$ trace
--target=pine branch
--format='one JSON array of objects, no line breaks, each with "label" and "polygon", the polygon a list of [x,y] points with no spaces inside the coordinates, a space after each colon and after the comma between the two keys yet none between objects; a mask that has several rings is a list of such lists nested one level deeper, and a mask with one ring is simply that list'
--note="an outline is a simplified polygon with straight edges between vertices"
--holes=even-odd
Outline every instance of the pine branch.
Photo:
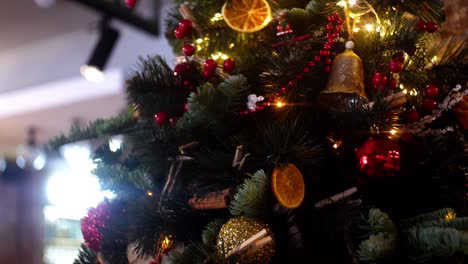
[{"label": "pine branch", "polygon": [[150,190],[154,187],[151,178],[151,176],[146,170],[142,169],[129,170],[129,169],[119,164],[107,165],[99,163],[97,167],[92,173],[99,177],[101,184],[101,188],[108,190],[116,191],[120,191],[123,189],[127,191],[129,186],[131,186],[144,192]]},{"label": "pine branch", "polygon": [[248,86],[247,79],[241,75],[228,76],[216,89],[211,83],[206,83],[198,88],[196,94],[192,93],[189,98],[188,112],[177,122],[176,129],[179,135],[183,135],[195,128],[199,128],[210,129],[218,127],[223,130],[224,125],[223,120],[236,116],[240,110],[244,108],[247,96],[247,88]]},{"label": "pine branch", "polygon": [[214,249],[216,245],[216,243],[217,237],[222,226],[222,225],[226,222],[221,219],[216,219],[208,223],[203,231],[202,236],[202,240],[205,247]]},{"label": "pine branch", "polygon": [[267,214],[268,210],[268,205],[271,197],[270,196],[269,181],[268,177],[262,169],[250,177],[245,180],[243,185],[239,189],[230,205],[230,211],[232,215],[237,216],[263,217]]},{"label": "pine branch", "polygon": [[405,227],[414,226],[423,222],[436,221],[441,219],[445,219],[446,216],[450,214],[452,215],[456,214],[454,210],[450,208],[445,208],[430,213],[418,215],[414,217],[404,220],[401,224]]},{"label": "pine branch", "polygon": [[424,256],[426,257],[431,256],[450,256],[457,252],[461,252],[468,255],[468,233],[451,228],[435,227],[416,227],[410,229],[408,232],[408,242],[416,251],[415,257]]},{"label": "pine branch", "polygon": [[464,218],[446,219],[442,219],[430,221],[423,222],[415,225],[415,227],[434,227],[449,228],[453,228],[457,230],[468,232],[468,217],[462,217]]},{"label": "pine branch", "polygon": [[396,233],[396,228],[393,222],[388,215],[389,214],[384,213],[378,209],[373,208],[369,211],[369,215],[368,222],[371,228],[371,233],[375,234],[383,232],[390,234],[392,234]]},{"label": "pine branch", "polygon": [[358,253],[359,257],[361,261],[374,263],[378,260],[389,256],[393,254],[396,249],[397,244],[396,235],[394,234],[380,233],[376,235],[371,235],[368,239],[361,242],[359,246]]},{"label": "pine branch", "polygon": [[70,130],[67,136],[62,135],[53,139],[49,141],[49,147],[55,149],[66,144],[73,142],[95,138],[123,133],[134,125],[136,120],[134,119],[133,115],[130,111],[126,111],[115,117],[107,119],[99,119],[91,123],[87,126],[83,128],[78,126],[73,126]]},{"label": "pine branch", "polygon": [[74,261],[73,264],[100,264],[100,262],[98,259],[98,255],[92,250],[84,244],[81,244],[81,248],[80,249],[77,257]]}]

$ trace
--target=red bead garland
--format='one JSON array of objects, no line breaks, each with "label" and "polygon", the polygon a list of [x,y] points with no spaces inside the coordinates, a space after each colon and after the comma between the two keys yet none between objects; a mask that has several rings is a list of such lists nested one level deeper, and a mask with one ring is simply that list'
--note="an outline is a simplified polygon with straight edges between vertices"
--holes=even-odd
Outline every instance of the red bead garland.
[{"label": "red bead garland", "polygon": [[314,56],[314,59],[308,62],[308,64],[304,66],[301,73],[295,75],[295,79],[288,81],[287,85],[280,86],[280,87],[273,97],[267,98],[264,102],[258,103],[256,109],[252,110],[247,109],[240,112],[239,114],[243,115],[251,113],[260,110],[264,109],[265,106],[269,106],[273,105],[273,102],[279,98],[288,91],[288,89],[293,87],[296,85],[296,81],[303,79],[305,75],[309,73],[312,68],[318,65],[318,63],[322,62],[326,65],[325,69],[324,69],[326,73],[330,73],[332,60],[330,59],[331,54],[330,50],[333,44],[335,44],[339,37],[339,34],[342,30],[343,21],[340,16],[338,12],[328,17],[329,22],[326,27],[328,32],[326,35],[326,41],[323,46],[323,49],[319,50],[319,55]]}]

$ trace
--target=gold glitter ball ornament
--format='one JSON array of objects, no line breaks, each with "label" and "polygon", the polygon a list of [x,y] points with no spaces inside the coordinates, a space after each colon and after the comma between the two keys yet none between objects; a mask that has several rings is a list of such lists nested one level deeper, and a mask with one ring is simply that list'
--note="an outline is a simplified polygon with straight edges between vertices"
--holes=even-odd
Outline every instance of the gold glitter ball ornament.
[{"label": "gold glitter ball ornament", "polygon": [[250,254],[248,253],[242,253],[238,255],[237,263],[241,264],[256,263],[260,263],[265,264],[270,263],[275,253],[275,243],[272,231],[268,226],[268,225],[261,222],[254,218],[246,217],[240,216],[242,217],[236,217],[231,219],[222,226],[218,235],[216,243],[216,249],[219,256],[226,256],[228,252],[229,252],[265,228],[267,232],[267,235],[271,237],[272,241]]}]

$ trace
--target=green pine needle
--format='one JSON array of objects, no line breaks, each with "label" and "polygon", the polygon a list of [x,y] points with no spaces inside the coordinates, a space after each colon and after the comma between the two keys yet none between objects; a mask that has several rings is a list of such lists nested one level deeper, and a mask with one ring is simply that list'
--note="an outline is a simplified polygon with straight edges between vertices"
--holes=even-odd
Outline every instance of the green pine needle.
[{"label": "green pine needle", "polygon": [[82,244],[78,254],[77,259],[74,260],[73,264],[100,264],[100,262],[98,259],[97,253],[92,250],[84,244]]},{"label": "green pine needle", "polygon": [[230,205],[230,211],[232,215],[237,216],[264,217],[268,210],[268,203],[270,198],[270,194],[269,181],[268,177],[262,169],[250,177],[245,180],[243,185],[239,189]]}]

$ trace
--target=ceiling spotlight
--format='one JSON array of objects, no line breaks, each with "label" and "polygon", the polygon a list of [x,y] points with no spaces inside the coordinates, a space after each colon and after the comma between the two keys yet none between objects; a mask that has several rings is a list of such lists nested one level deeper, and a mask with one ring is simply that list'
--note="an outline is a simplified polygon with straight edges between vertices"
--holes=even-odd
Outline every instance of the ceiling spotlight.
[{"label": "ceiling spotlight", "polygon": [[89,81],[97,83],[104,81],[104,74],[103,72],[108,60],[117,41],[119,37],[119,32],[115,29],[111,28],[108,22],[108,20],[104,20],[101,25],[101,32],[100,38],[97,43],[91,55],[86,64],[80,67],[80,71],[84,78]]}]

